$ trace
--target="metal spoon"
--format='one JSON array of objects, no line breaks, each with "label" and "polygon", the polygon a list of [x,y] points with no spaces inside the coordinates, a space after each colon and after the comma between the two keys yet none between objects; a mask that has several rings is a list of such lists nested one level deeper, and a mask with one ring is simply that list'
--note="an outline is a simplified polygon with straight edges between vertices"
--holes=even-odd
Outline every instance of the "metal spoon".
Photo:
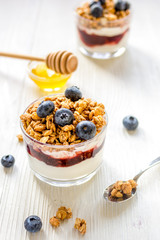
[{"label": "metal spoon", "polygon": [[[109,191],[112,187],[115,184],[111,184],[111,185],[107,187],[104,191],[104,192],[103,196],[106,201],[117,203],[123,202],[128,200],[134,197],[136,193],[136,190],[138,189],[133,189],[135,190],[131,192],[133,193],[127,198],[120,201],[111,201],[109,198],[109,192],[111,191]],[[137,184],[137,182],[138,180],[141,175],[149,169],[160,163],[160,157],[157,158],[151,162],[150,162],[148,166],[141,170],[133,179]]]}]

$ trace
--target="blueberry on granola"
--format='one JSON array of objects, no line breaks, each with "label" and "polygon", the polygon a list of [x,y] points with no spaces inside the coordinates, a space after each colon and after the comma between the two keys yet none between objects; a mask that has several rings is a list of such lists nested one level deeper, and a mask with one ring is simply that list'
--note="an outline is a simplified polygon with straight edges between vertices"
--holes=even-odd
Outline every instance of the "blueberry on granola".
[{"label": "blueberry on granola", "polygon": [[91,9],[91,6],[97,3],[97,1],[92,1],[89,6]]},{"label": "blueberry on granola", "polygon": [[94,137],[96,133],[96,127],[94,123],[90,121],[82,121],[78,123],[76,127],[76,135],[80,138],[86,140],[88,140]]},{"label": "blueberry on granola", "polygon": [[115,5],[115,10],[118,11],[125,11],[129,9],[130,8],[130,4],[128,2],[124,1],[118,1]]},{"label": "blueberry on granola", "polygon": [[38,216],[32,215],[28,217],[27,217],[25,221],[24,222],[24,226],[27,231],[34,233],[40,231],[40,230],[42,226],[42,222],[41,220]]},{"label": "blueberry on granola", "polygon": [[132,116],[126,116],[123,120],[123,124],[126,129],[130,131],[133,130],[135,130],[138,126],[138,122],[137,118],[136,118]]},{"label": "blueberry on granola", "polygon": [[70,109],[64,108],[60,108],[62,109],[58,109],[55,114],[55,123],[58,125],[63,127],[63,126],[72,124],[73,120],[74,120],[74,116],[72,112],[73,111],[68,110]]},{"label": "blueberry on granola", "polygon": [[76,101],[82,98],[82,94],[78,87],[77,86],[73,86],[68,88],[65,90],[65,97],[71,99],[71,101]]},{"label": "blueberry on granola", "polygon": [[9,168],[13,166],[15,162],[15,158],[11,155],[6,155],[1,158],[1,163],[4,167]]},{"label": "blueberry on granola", "polygon": [[97,18],[101,17],[103,13],[103,9],[100,3],[98,2],[94,4],[90,7],[90,12],[92,16],[95,16],[93,17]]},{"label": "blueberry on granola", "polygon": [[100,0],[98,1],[102,4],[100,5],[104,5],[106,1],[107,0]]},{"label": "blueberry on granola", "polygon": [[39,105],[37,109],[37,114],[40,118],[44,118],[52,113],[55,107],[53,102],[51,101],[42,101]]}]

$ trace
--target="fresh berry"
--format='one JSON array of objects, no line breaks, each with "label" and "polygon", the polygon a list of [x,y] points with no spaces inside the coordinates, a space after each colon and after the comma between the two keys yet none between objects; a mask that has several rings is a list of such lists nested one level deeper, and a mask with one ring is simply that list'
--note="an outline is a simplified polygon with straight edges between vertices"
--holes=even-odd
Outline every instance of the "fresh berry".
[{"label": "fresh berry", "polygon": [[94,137],[96,133],[96,128],[95,124],[89,121],[82,121],[78,123],[76,127],[76,133],[79,138],[86,140],[90,139]]},{"label": "fresh berry", "polygon": [[97,18],[101,17],[103,13],[103,9],[100,3],[98,2],[94,4],[90,7],[90,9],[91,15]]},{"label": "fresh berry", "polygon": [[98,2],[96,1],[92,1],[89,6],[91,9],[91,6],[95,5],[93,4],[101,3],[99,4],[104,5],[106,1],[107,0],[99,0]]},{"label": "fresh berry", "polygon": [[24,222],[24,226],[27,231],[34,233],[40,231],[40,230],[42,226],[42,222],[40,218],[37,216],[33,215],[28,217],[27,217],[25,221]]},{"label": "fresh berry", "polygon": [[125,11],[129,9],[130,8],[130,4],[128,2],[124,1],[118,1],[115,5],[115,10],[118,11]]},{"label": "fresh berry", "polygon": [[65,94],[66,98],[72,99],[70,100],[72,101],[76,101],[80,99],[81,97],[82,99],[82,94],[78,87],[74,86],[73,86],[71,87],[70,87],[65,90]]},{"label": "fresh berry", "polygon": [[44,118],[52,113],[55,107],[53,102],[51,101],[42,101],[39,105],[37,109],[37,114],[40,118]]},{"label": "fresh berry", "polygon": [[137,118],[136,118],[132,116],[126,116],[123,120],[123,124],[126,129],[130,131],[133,130],[135,130],[138,126],[138,122]]},{"label": "fresh berry", "polygon": [[92,5],[97,4],[97,1],[92,1],[89,6],[91,8]]},{"label": "fresh berry", "polygon": [[9,168],[13,166],[15,161],[15,158],[11,155],[6,155],[1,158],[1,163],[4,167]]},{"label": "fresh berry", "polygon": [[63,128],[63,126],[72,124],[73,120],[74,120],[74,116],[72,112],[73,111],[69,111],[71,110],[64,108],[60,108],[62,109],[58,109],[55,114],[55,122],[56,124],[62,126]]},{"label": "fresh berry", "polygon": [[104,5],[106,1],[107,0],[100,0],[98,1],[102,4],[100,5]]}]

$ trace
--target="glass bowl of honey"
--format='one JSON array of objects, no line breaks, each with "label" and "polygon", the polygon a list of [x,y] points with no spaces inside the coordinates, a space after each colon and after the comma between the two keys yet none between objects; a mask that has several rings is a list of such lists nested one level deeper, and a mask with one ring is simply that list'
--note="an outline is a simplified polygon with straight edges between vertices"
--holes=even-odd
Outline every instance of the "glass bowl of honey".
[{"label": "glass bowl of honey", "polygon": [[48,68],[44,62],[30,61],[32,62],[29,62],[27,70],[29,78],[38,86],[41,90],[49,92],[56,92],[62,89],[66,84],[68,80],[71,76],[71,74],[60,74]]}]

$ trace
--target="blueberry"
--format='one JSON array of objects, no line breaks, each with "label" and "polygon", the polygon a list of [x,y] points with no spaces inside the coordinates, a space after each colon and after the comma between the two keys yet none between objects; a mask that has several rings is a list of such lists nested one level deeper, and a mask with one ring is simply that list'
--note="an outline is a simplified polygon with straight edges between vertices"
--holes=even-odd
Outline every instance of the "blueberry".
[{"label": "blueberry", "polygon": [[97,1],[92,1],[89,6],[91,8],[92,5],[97,4]]},{"label": "blueberry", "polygon": [[55,114],[55,122],[56,124],[62,126],[63,128],[63,126],[72,124],[73,120],[74,120],[74,116],[72,112],[73,111],[69,111],[71,110],[64,108],[60,108],[62,109],[58,109]]},{"label": "blueberry", "polygon": [[76,135],[80,138],[86,140],[88,140],[94,137],[96,133],[96,128],[95,124],[89,121],[82,121],[78,123],[76,127]]},{"label": "blueberry", "polygon": [[115,5],[115,10],[118,11],[125,11],[129,9],[130,8],[130,4],[128,2],[124,1],[118,1]]},{"label": "blueberry", "polygon": [[102,4],[100,5],[104,5],[106,1],[107,0],[100,0],[98,1]]},{"label": "blueberry", "polygon": [[52,113],[55,107],[54,103],[51,101],[42,101],[39,105],[37,109],[37,114],[40,118],[44,118]]},{"label": "blueberry", "polygon": [[132,116],[126,116],[123,120],[123,124],[126,129],[130,131],[133,130],[135,130],[138,126],[138,122],[137,118],[136,118]]},{"label": "blueberry", "polygon": [[24,226],[27,231],[34,233],[40,231],[40,230],[42,226],[42,222],[41,220],[38,216],[32,215],[28,217],[27,217],[25,221],[24,222]]},{"label": "blueberry", "polygon": [[71,87],[70,87],[65,90],[65,94],[66,98],[68,98],[72,100],[72,101],[76,101],[82,98],[82,94],[78,87],[74,86],[73,86]]},{"label": "blueberry", "polygon": [[103,13],[103,9],[100,3],[98,2],[94,4],[90,7],[90,11],[91,15],[97,18],[101,17]]},{"label": "blueberry", "polygon": [[104,5],[106,1],[107,0],[99,0],[98,2],[96,1],[92,1],[89,6],[90,8],[95,4],[99,4]]},{"label": "blueberry", "polygon": [[1,158],[1,163],[4,167],[9,168],[13,166],[15,161],[15,158],[11,155],[6,155]]}]

